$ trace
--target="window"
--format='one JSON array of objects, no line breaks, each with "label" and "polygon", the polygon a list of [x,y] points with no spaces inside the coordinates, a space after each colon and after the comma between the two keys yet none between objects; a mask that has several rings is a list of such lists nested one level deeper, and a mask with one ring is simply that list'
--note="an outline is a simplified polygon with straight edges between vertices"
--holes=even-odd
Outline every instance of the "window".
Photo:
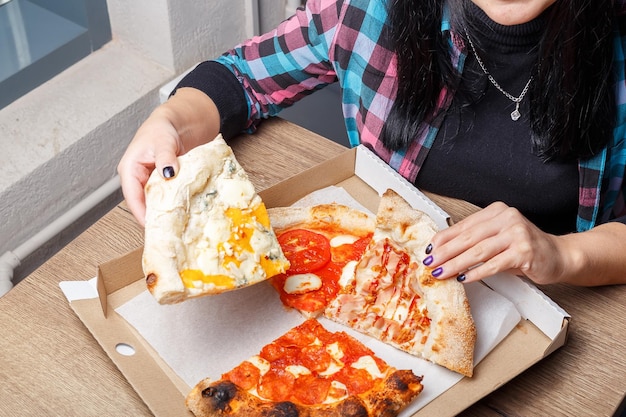
[{"label": "window", "polygon": [[105,0],[0,0],[0,108],[4,107],[20,97],[53,77],[111,40],[111,29]]}]

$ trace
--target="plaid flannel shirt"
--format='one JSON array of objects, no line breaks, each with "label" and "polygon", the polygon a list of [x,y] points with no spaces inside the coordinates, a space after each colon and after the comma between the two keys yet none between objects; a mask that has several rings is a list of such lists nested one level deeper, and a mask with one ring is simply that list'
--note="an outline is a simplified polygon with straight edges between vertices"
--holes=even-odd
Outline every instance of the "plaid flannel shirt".
[{"label": "plaid flannel shirt", "polygon": [[[387,21],[386,0],[308,0],[306,6],[272,32],[244,42],[217,59],[235,74],[244,88],[248,104],[248,131],[252,131],[262,119],[275,115],[301,98],[331,83],[339,81],[342,93],[342,107],[349,140],[352,147],[363,143],[408,180],[414,182],[440,127],[442,118],[434,119],[406,149],[392,152],[385,148],[379,140],[384,121],[392,106],[397,90],[396,58],[384,29]],[[589,159],[579,161],[579,204],[577,226],[579,231],[587,230],[598,224],[626,215],[626,184],[624,180],[626,161],[626,96],[624,62],[626,39],[619,26],[615,32],[614,50],[616,87],[618,106],[616,126],[612,140],[602,152]],[[451,30],[448,18],[445,14],[440,29],[448,36],[450,58],[458,72],[462,72],[466,53],[464,42]],[[450,104],[455,92],[444,89],[439,96],[438,107],[445,110]],[[616,10],[620,19],[626,10],[626,0],[617,0]]]}]

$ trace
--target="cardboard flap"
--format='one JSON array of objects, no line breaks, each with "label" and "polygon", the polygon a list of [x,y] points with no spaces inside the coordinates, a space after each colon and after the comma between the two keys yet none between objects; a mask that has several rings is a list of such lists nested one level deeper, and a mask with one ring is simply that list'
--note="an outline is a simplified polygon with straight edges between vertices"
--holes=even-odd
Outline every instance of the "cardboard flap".
[{"label": "cardboard flap", "polygon": [[450,215],[434,204],[430,199],[378,157],[362,145],[358,145],[357,150],[354,172],[358,176],[376,191],[380,196],[389,188],[394,190],[415,208],[427,213],[436,223],[439,228],[444,230],[448,225]]},{"label": "cardboard flap", "polygon": [[98,266],[97,275],[97,287],[102,311],[105,317],[107,316],[107,296],[126,286],[131,283],[143,278],[144,276],[141,259],[143,248],[138,248],[133,251],[117,259],[105,263]]},{"label": "cardboard flap", "polygon": [[569,315],[559,306],[527,279],[507,274],[501,273],[485,279],[482,281],[491,288],[506,297],[513,302],[523,318],[530,320],[545,334],[552,340],[555,340],[567,326]]},{"label": "cardboard flap", "polygon": [[167,416],[194,416],[185,408],[184,399],[188,388],[181,382],[177,376],[158,356],[126,322],[123,318],[113,311],[106,317],[99,313],[98,300],[92,299],[86,300],[76,300],[71,303],[72,308],[110,358],[124,375],[128,381],[146,404],[156,415]]},{"label": "cardboard flap", "polygon": [[350,149],[336,157],[328,160],[318,165],[280,182],[272,187],[262,191],[259,194],[267,207],[285,207],[289,206],[294,202],[302,198],[313,190],[336,184],[348,177],[352,176],[354,172],[356,149]]},{"label": "cardboard flap", "polygon": [[563,318],[561,330],[560,331],[545,350],[544,353],[544,357],[549,355],[558,349],[566,344],[569,334],[569,323],[570,317],[565,317],[567,318]]}]

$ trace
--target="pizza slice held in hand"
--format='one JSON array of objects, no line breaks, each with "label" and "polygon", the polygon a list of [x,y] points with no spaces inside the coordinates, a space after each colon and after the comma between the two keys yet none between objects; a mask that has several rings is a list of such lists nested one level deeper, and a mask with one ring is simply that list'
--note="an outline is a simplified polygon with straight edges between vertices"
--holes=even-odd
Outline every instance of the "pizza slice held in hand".
[{"label": "pizza slice held in hand", "polygon": [[266,208],[247,175],[222,137],[219,136],[207,144],[197,147],[179,157],[179,171],[174,178],[164,179],[155,170],[145,186],[146,201],[145,241],[142,262],[148,288],[159,303],[175,303],[190,298],[211,294],[216,294],[258,283],[286,270],[289,264],[280,247],[270,223]]},{"label": "pizza slice held in hand", "polygon": [[262,348],[258,355],[253,356],[225,374],[217,382],[206,379],[198,383],[187,396],[186,404],[196,417],[232,416],[237,417],[286,416],[314,417],[394,417],[422,391],[421,378],[409,370],[399,370],[389,365],[360,342],[343,332],[329,332],[316,319],[309,319]]}]

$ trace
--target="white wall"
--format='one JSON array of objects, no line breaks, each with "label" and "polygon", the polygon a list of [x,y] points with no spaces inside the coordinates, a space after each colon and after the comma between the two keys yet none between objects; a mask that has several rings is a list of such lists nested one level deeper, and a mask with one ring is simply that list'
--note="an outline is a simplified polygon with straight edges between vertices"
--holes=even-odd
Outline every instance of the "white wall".
[{"label": "white wall", "polygon": [[[103,48],[30,93],[0,111],[0,255],[17,248],[114,176],[117,163],[138,126],[158,103],[158,88],[195,63],[218,54],[250,33],[249,20],[245,18],[252,0],[211,0],[193,2],[181,0],[109,0],[108,5],[114,39]],[[65,242],[52,240],[45,252],[23,261],[14,278],[14,283]],[[264,19],[274,22],[271,11]],[[282,8],[278,10],[279,20],[283,19]],[[119,194],[113,197],[112,205],[119,199]]]}]

